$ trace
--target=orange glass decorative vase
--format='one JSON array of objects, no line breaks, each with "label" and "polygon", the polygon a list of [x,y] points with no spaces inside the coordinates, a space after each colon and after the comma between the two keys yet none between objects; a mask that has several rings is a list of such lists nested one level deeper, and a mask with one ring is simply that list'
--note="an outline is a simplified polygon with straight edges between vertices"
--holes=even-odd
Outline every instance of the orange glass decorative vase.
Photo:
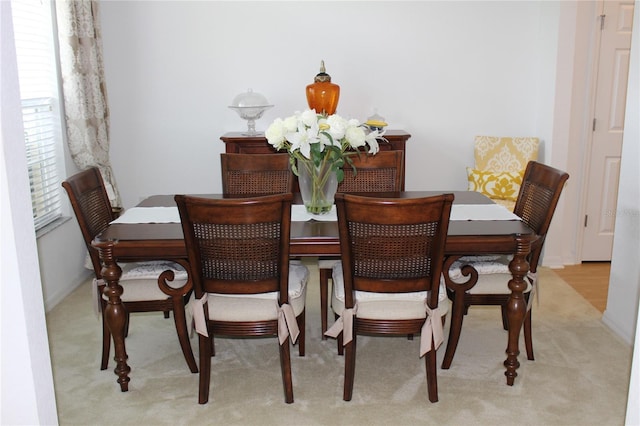
[{"label": "orange glass decorative vase", "polygon": [[331,115],[335,113],[339,99],[340,89],[339,85],[332,83],[330,75],[326,73],[324,61],[321,62],[320,72],[315,76],[313,84],[309,84],[306,88],[306,95],[308,103],[310,109],[314,109],[318,113],[326,115]]}]

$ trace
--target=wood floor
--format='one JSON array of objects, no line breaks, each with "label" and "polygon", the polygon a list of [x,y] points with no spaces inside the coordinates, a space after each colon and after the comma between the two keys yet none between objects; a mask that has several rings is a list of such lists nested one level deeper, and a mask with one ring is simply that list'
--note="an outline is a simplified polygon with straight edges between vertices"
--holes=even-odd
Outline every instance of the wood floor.
[{"label": "wood floor", "polygon": [[553,271],[570,285],[601,312],[604,312],[606,307],[610,270],[610,262],[584,262],[577,265],[569,265],[564,267],[564,269],[554,269]]}]

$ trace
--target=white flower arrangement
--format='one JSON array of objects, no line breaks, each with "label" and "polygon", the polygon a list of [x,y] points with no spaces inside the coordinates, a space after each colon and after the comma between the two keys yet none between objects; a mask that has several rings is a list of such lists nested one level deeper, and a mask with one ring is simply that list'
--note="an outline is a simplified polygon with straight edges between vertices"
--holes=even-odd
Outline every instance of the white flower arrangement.
[{"label": "white flower arrangement", "polygon": [[338,183],[345,177],[342,168],[346,163],[351,165],[350,155],[358,155],[368,146],[368,154],[375,155],[379,150],[378,139],[383,139],[384,132],[377,130],[372,131],[355,119],[346,119],[336,114],[328,116],[322,115],[311,109],[296,113],[284,119],[278,118],[269,126],[265,132],[266,140],[277,150],[286,150],[291,156],[292,171],[298,176],[296,160],[309,161],[313,163],[315,167],[323,169],[327,166],[337,173]]}]

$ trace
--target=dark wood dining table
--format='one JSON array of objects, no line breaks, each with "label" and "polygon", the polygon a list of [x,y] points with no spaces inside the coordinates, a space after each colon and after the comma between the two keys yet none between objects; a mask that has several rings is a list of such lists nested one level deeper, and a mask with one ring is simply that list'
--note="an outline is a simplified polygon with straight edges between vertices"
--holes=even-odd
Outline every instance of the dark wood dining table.
[{"label": "dark wood dining table", "polygon": [[[121,298],[124,289],[118,284],[122,271],[117,262],[167,259],[177,261],[184,265],[188,260],[181,225],[177,223],[113,223],[94,239],[92,244],[99,252],[103,263],[102,276],[107,283],[104,293],[108,300],[105,310],[105,318],[113,337],[116,366],[114,371],[122,392],[128,390],[130,368],[127,362],[128,358],[125,345],[125,331],[126,315]],[[507,307],[508,329],[507,357],[504,362],[507,385],[513,385],[519,366],[519,337],[526,312],[526,303],[523,292],[527,287],[525,277],[529,269],[527,257],[538,236],[520,220],[451,220],[445,250],[447,264],[464,255],[495,254],[512,254],[513,258],[509,265],[513,278],[506,284],[511,291]],[[292,257],[339,257],[340,251],[337,222],[311,220],[302,222],[292,222],[290,253]],[[371,193],[362,195],[393,198],[411,198],[437,195],[445,192],[455,194],[454,204],[469,205],[494,203],[479,192],[461,191],[403,191],[390,193]],[[175,207],[174,195],[156,195],[143,200],[137,207]],[[192,194],[196,196],[211,198],[223,198],[222,194]]]}]

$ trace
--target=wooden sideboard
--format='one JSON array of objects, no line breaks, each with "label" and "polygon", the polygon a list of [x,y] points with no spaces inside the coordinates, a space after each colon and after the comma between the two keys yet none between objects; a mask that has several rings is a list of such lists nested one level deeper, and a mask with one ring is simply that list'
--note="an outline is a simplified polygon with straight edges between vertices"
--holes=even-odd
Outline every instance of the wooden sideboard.
[{"label": "wooden sideboard", "polygon": [[[225,134],[220,138],[225,144],[225,153],[232,153],[257,154],[265,154],[277,152],[267,141],[263,135],[253,136],[246,136],[241,132],[230,132]],[[384,137],[388,142],[380,142],[379,146],[381,150],[398,150],[406,152],[406,142],[412,135],[402,130],[386,130]],[[402,184],[402,189],[404,190],[405,175],[403,169]]]}]

